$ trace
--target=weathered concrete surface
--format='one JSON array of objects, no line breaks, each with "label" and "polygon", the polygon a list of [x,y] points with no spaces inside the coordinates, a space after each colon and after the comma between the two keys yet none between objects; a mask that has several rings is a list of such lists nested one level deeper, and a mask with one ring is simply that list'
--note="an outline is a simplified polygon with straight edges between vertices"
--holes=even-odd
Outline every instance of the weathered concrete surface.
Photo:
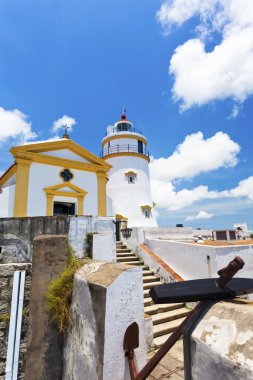
[{"label": "weathered concrete surface", "polygon": [[16,218],[0,218],[0,245],[1,249],[0,256],[0,264],[18,262],[32,262],[32,242],[35,236],[39,235],[50,234],[48,235],[68,234],[69,228],[69,217],[61,216],[57,216],[53,217],[38,217]]},{"label": "weathered concrete surface", "polygon": [[22,326],[21,331],[20,351],[19,360],[18,379],[24,379],[25,373],[26,346],[27,338],[27,333],[29,317],[29,303],[30,297],[31,275],[31,264],[1,264],[0,267],[0,378],[1,380],[5,378],[5,371],[7,348],[9,329],[9,321],[11,310],[12,289],[13,283],[13,279],[14,271],[26,271],[25,286],[25,290],[23,308]]},{"label": "weathered concrete surface", "polygon": [[197,327],[192,335],[191,345],[192,371],[192,380],[222,380],[253,380],[253,303],[241,300],[233,302],[221,302],[216,304],[211,308]]},{"label": "weathered concrete surface", "polygon": [[96,230],[96,218],[93,216],[79,216],[77,217],[70,217],[69,234],[69,243],[73,249],[75,253],[75,255],[79,258],[81,258],[85,256],[87,245],[86,239],[87,233],[90,233]]},{"label": "weathered concrete surface", "polygon": [[115,235],[109,232],[103,232],[105,233],[101,233],[93,234],[92,255],[93,260],[96,260],[108,262],[116,262],[116,248]]},{"label": "weathered concrete surface", "polygon": [[33,248],[33,265],[32,282],[30,302],[30,315],[27,347],[26,380],[61,380],[62,376],[62,362],[63,336],[57,330],[55,326],[51,321],[51,318],[46,308],[45,299],[45,294],[51,281],[65,269],[66,265],[67,251],[68,243],[67,236],[61,235],[55,236],[47,235],[38,236],[34,239]]},{"label": "weathered concrete surface", "polygon": [[107,264],[100,262],[93,262],[84,266],[76,273],[74,281],[74,290],[72,304],[72,323],[69,330],[64,351],[64,380],[77,380],[81,379],[98,380],[109,380],[113,379],[122,380],[129,379],[129,371],[123,348],[123,340],[126,328],[134,321],[138,323],[140,330],[140,346],[136,351],[138,367],[142,368],[146,360],[146,353],[144,327],[144,317],[142,273],[141,269],[122,264]]}]

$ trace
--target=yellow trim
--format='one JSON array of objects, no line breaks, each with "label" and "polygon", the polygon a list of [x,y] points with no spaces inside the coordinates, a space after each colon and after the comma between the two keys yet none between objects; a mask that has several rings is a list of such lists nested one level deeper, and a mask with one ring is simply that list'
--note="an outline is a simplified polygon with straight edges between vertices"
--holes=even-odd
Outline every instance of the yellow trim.
[{"label": "yellow trim", "polygon": [[150,158],[149,157],[145,155],[140,153],[126,152],[118,152],[120,153],[115,153],[109,154],[103,157],[104,160],[108,160],[106,159],[122,156],[131,156],[145,159],[146,161],[150,162]]},{"label": "yellow trim", "polygon": [[95,173],[97,174],[98,192],[98,216],[105,216],[107,215],[106,198],[106,188],[107,178],[105,173]]},{"label": "yellow trim", "polygon": [[78,197],[78,215],[83,215],[83,209],[84,197]]},{"label": "yellow trim", "polygon": [[147,146],[147,140],[143,137],[141,137],[137,135],[128,134],[120,135],[116,134],[118,135],[114,135],[106,137],[102,142],[102,146],[103,148],[105,144],[113,140],[119,139],[128,138],[136,140],[140,140],[141,141]]},{"label": "yellow trim", "polygon": [[29,174],[31,162],[31,161],[20,159],[18,159],[17,162],[16,183],[15,191],[14,208],[14,217],[23,217],[27,216],[27,208],[28,196]]},{"label": "yellow trim", "polygon": [[16,148],[12,148],[10,151],[13,155],[16,161],[19,158],[25,158],[30,160],[34,162],[45,164],[62,167],[69,169],[69,168],[74,169],[85,171],[95,172],[99,171],[101,172],[105,172],[105,173],[109,171],[111,167],[111,165],[107,164],[102,166],[94,164],[85,163],[77,161],[50,156],[37,154],[37,153],[28,152],[20,150],[16,150]]},{"label": "yellow trim", "polygon": [[46,215],[48,216],[52,216],[53,214],[53,201],[54,195],[48,194],[46,194],[47,200],[47,204]]},{"label": "yellow trim", "polygon": [[137,172],[133,171],[130,170],[130,171],[125,172],[125,175],[137,175]]},{"label": "yellow trim", "polygon": [[15,176],[15,174],[17,170],[17,166],[18,165],[14,164],[8,168],[3,174],[0,178],[0,186],[3,186],[14,174]]},{"label": "yellow trim", "polygon": [[14,147],[9,151],[14,155],[15,152],[21,152],[42,153],[47,151],[51,151],[64,149],[68,149],[94,164],[104,167],[108,171],[110,168],[103,160],[98,157],[76,143],[70,139],[61,139],[53,141],[40,142],[32,144],[28,144]]},{"label": "yellow trim", "polygon": [[116,220],[121,220],[128,221],[128,218],[123,216],[120,214],[116,214]]},{"label": "yellow trim", "polygon": [[143,209],[147,209],[151,210],[153,207],[149,205],[142,205],[144,206],[139,206]]},{"label": "yellow trim", "polygon": [[[84,215],[83,208],[84,197],[88,193],[75,185],[71,183],[67,182],[68,183],[63,183],[48,187],[43,189],[46,193],[47,201],[47,216],[52,216],[53,214],[53,200],[54,196],[59,196],[77,198],[78,202],[78,203],[77,215]],[[76,192],[71,192],[59,190],[59,189],[66,188],[66,187],[71,189],[75,191]]]}]

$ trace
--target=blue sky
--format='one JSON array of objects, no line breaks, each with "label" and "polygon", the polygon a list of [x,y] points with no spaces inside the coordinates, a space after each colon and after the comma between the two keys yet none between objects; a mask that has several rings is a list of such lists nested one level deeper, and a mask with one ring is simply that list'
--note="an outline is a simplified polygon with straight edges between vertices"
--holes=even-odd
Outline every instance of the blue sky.
[{"label": "blue sky", "polygon": [[97,155],[100,151],[100,142],[108,125],[118,120],[123,105],[127,109],[128,117],[148,138],[150,152],[153,156],[151,167],[152,188],[159,224],[167,226],[183,223],[192,227],[215,228],[232,227],[234,222],[247,222],[252,229],[253,193],[252,162],[253,58],[253,17],[252,0],[209,1],[205,2],[188,0],[158,1],[109,0],[105,2],[94,0],[31,1],[2,0],[0,4],[0,171],[4,171],[13,160],[7,150],[21,140],[34,138],[40,140],[52,138],[55,134],[52,130],[54,122],[66,115],[73,126],[72,138]]}]

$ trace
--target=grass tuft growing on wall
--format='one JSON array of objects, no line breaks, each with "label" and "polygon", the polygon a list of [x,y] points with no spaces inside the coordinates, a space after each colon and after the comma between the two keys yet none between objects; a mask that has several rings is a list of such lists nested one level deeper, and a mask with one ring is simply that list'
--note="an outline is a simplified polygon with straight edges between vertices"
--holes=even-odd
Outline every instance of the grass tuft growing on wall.
[{"label": "grass tuft growing on wall", "polygon": [[70,322],[71,318],[71,304],[73,289],[74,279],[74,275],[79,268],[85,264],[85,260],[78,260],[75,256],[72,250],[71,245],[68,248],[68,255],[67,266],[65,270],[56,278],[50,283],[48,290],[46,294],[46,302],[48,309],[52,316],[52,318],[60,332],[64,332],[68,326]]}]

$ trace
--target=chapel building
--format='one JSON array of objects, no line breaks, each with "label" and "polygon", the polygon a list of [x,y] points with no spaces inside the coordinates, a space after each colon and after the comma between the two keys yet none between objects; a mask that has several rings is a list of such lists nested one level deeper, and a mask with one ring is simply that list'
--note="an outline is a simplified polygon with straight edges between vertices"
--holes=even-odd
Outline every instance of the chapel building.
[{"label": "chapel building", "polygon": [[92,215],[105,216],[112,215],[111,202],[106,193],[107,174],[111,167],[109,163],[106,162],[82,147],[73,141],[65,134],[62,139],[51,141],[43,141],[25,144],[13,147],[10,151],[13,155],[14,161],[13,165],[4,173],[0,179],[0,217],[52,216],[60,214],[71,215]]}]

